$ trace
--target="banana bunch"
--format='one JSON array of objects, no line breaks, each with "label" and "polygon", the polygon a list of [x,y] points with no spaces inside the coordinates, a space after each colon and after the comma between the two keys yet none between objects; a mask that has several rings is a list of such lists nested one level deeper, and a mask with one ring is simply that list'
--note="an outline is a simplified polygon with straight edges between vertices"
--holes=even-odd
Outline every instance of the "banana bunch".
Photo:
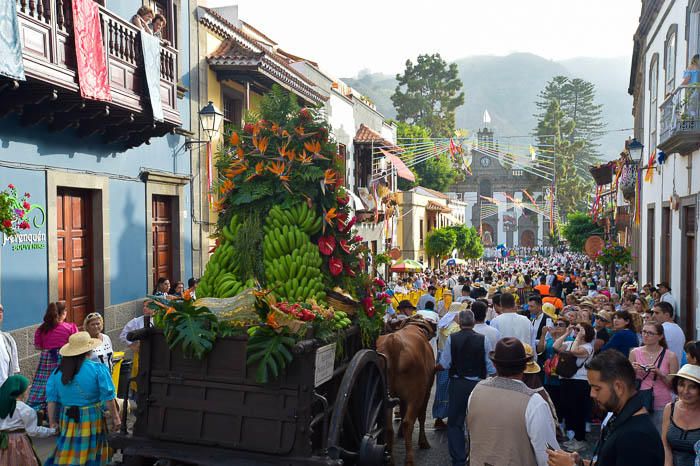
[{"label": "banana bunch", "polygon": [[342,311],[334,311],[333,322],[333,330],[341,330],[351,325],[351,322],[346,313]]},{"label": "banana bunch", "polygon": [[271,209],[264,226],[263,254],[265,270],[268,287],[273,289],[278,298],[293,302],[302,302],[309,298],[313,298],[320,302],[325,300],[325,287],[320,269],[322,264],[322,260],[317,246],[311,242],[310,235],[320,230],[320,217],[304,204],[300,204],[286,211],[276,206]]},{"label": "banana bunch", "polygon": [[287,210],[284,210],[276,204],[270,211],[266,223],[268,228],[281,228],[286,225],[289,226],[297,226],[303,232],[311,236],[315,235],[321,230],[322,224],[322,219],[314,210],[310,209],[306,203],[300,203]]},{"label": "banana bunch", "polygon": [[229,224],[223,228],[222,233],[223,234],[222,243],[218,246],[208,262],[205,272],[198,285],[197,294],[200,297],[210,297],[223,298],[235,296],[239,292],[248,287],[252,287],[255,282],[251,279],[244,283],[240,279],[240,267],[237,253],[232,246],[232,242],[239,229],[238,217],[234,215]]}]

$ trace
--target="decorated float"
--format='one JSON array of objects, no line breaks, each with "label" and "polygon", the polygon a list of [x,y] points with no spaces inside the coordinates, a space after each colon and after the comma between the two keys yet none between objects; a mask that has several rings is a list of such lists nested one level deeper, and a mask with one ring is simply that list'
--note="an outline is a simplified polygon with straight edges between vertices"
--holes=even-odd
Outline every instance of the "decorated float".
[{"label": "decorated float", "polygon": [[219,177],[212,200],[218,215],[216,245],[196,291],[196,300],[186,293],[184,299],[171,301],[154,297],[153,327],[135,332],[130,338],[140,341],[136,423],[131,435],[124,430],[112,436],[112,444],[122,451],[125,464],[145,464],[157,457],[185,464],[226,464],[233,457],[265,464],[383,464],[386,459],[384,432],[391,403],[387,395],[384,358],[373,349],[390,298],[383,291],[384,283],[365,272],[369,252],[352,230],[356,220],[339,169],[337,146],[329,136],[329,127],[316,109],[300,108],[293,97],[277,87],[263,100],[260,115],[249,118],[242,128],[228,128],[216,164]]}]

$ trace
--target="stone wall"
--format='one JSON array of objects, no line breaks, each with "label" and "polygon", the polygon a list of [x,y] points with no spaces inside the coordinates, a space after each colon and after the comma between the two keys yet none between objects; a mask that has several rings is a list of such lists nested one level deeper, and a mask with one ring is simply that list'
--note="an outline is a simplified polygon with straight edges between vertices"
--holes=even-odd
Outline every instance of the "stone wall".
[{"label": "stone wall", "polygon": [[[127,322],[131,319],[141,314],[142,310],[142,300],[135,300],[107,307],[104,313],[105,327],[104,331],[111,339],[115,351],[123,351],[126,349],[124,344],[119,340],[119,334]],[[17,342],[18,355],[20,362],[20,369],[22,374],[32,379],[37,367],[40,353],[34,348],[34,334],[39,324],[9,332]]]}]

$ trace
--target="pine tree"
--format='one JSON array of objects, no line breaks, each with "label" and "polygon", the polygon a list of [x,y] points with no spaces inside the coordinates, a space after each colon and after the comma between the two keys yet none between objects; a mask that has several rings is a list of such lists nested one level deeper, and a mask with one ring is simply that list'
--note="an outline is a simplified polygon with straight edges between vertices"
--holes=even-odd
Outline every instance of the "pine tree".
[{"label": "pine tree", "polygon": [[455,131],[455,110],[464,103],[464,93],[460,92],[462,88],[462,83],[458,76],[458,69],[456,64],[447,64],[438,53],[431,55],[419,55],[415,66],[411,60],[406,60],[406,68],[403,75],[397,74],[396,78],[398,82],[395,92],[391,98],[397,113],[397,120],[422,126],[429,129],[433,137],[450,137]]},{"label": "pine tree", "polygon": [[[595,87],[592,83],[578,78],[570,79],[564,76],[555,76],[538,95],[538,99],[535,104],[539,111],[534,116],[541,122],[553,101],[558,101],[566,119],[574,122],[574,129],[568,136],[570,142],[583,141],[579,152],[574,159],[576,173],[586,179],[590,179],[589,167],[600,162],[599,140],[605,127],[602,117],[602,105],[595,103]],[[541,138],[548,135],[539,131],[539,125],[535,133],[543,146]],[[544,150],[550,149],[548,147],[540,147]]]}]

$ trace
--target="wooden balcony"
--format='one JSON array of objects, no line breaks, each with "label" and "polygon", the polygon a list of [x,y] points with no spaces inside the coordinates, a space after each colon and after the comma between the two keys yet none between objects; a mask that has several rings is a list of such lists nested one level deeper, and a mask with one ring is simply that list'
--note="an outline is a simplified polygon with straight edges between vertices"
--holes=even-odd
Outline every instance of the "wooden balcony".
[{"label": "wooden balcony", "polygon": [[14,112],[21,115],[20,120],[23,125],[46,124],[50,133],[72,129],[78,137],[99,136],[105,144],[114,144],[122,148],[134,147],[148,142],[150,138],[163,136],[182,124],[177,110],[178,50],[168,46],[161,47],[160,86],[164,122],[154,122],[146,85],[139,32],[132,24],[100,6],[102,33],[109,72],[112,102],[100,102],[82,98],[79,89],[73,32],[71,0],[15,0],[20,26],[26,82],[0,78],[0,118]]},{"label": "wooden balcony", "polygon": [[696,84],[689,86],[679,86],[662,104],[660,108],[661,112],[659,141],[657,146],[668,154],[675,153],[687,155],[700,148],[700,87]]}]

